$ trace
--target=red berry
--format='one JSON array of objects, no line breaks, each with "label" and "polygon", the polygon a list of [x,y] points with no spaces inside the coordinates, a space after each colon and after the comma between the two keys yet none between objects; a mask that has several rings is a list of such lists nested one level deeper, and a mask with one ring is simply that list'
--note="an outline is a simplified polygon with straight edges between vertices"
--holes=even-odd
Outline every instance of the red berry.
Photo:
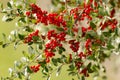
[{"label": "red berry", "polygon": [[28,11],[24,14],[27,14],[25,15],[29,17],[31,13],[32,12]]}]

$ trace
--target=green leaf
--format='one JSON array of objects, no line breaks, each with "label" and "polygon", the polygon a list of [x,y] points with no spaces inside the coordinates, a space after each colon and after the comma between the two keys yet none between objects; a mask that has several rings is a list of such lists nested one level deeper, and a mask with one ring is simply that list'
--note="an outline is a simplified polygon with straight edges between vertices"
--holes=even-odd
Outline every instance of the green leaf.
[{"label": "green leaf", "polygon": [[45,69],[42,69],[42,73],[44,76],[42,77],[46,77],[48,74],[43,70]]},{"label": "green leaf", "polygon": [[68,71],[74,71],[75,69],[75,67],[72,63],[69,67]]},{"label": "green leaf", "polygon": [[90,25],[92,28],[92,29],[96,28],[96,26],[91,20]]},{"label": "green leaf", "polygon": [[74,36],[74,34],[72,30],[70,29],[69,28],[67,34],[71,35],[69,36]]},{"label": "green leaf", "polygon": [[39,40],[39,36],[34,36],[32,37],[33,41],[38,41]]},{"label": "green leaf", "polygon": [[71,71],[71,72],[68,73],[68,75],[76,76],[76,72]]},{"label": "green leaf", "polygon": [[33,29],[28,26],[23,27],[25,28],[25,31],[31,32],[35,31]]},{"label": "green leaf", "polygon": [[47,67],[45,65],[44,68],[45,72],[48,72],[49,71]]},{"label": "green leaf", "polygon": [[6,42],[6,34],[2,33],[3,40]]},{"label": "green leaf", "polygon": [[38,45],[39,47],[37,48],[42,49],[43,47],[42,43],[43,45],[42,41],[41,43],[40,41]]},{"label": "green leaf", "polygon": [[113,45],[109,44],[108,43],[107,48],[110,50],[115,48]]},{"label": "green leaf", "polygon": [[118,45],[118,49],[120,49],[120,42]]},{"label": "green leaf", "polygon": [[24,14],[21,9],[17,9],[18,12],[22,17]]},{"label": "green leaf", "polygon": [[14,49],[16,49],[20,41],[16,41],[14,44]]},{"label": "green leaf", "polygon": [[10,43],[6,43],[2,45],[3,48],[7,47],[9,44]]},{"label": "green leaf", "polygon": [[82,75],[81,80],[85,80],[85,77],[83,76]]},{"label": "green leaf", "polygon": [[57,60],[59,63],[63,63],[62,62],[61,58],[57,58]]},{"label": "green leaf", "polygon": [[92,31],[88,31],[86,34],[86,37],[87,39],[90,38],[92,39],[97,37],[97,33],[95,31],[91,30]]},{"label": "green leaf", "polygon": [[59,27],[57,27],[57,30],[60,31],[64,31],[64,29]]},{"label": "green leaf", "polygon": [[61,47],[59,47],[59,54],[62,54],[65,50],[65,48]]},{"label": "green leaf", "polygon": [[60,0],[52,0],[52,4],[55,6],[57,6],[58,3],[59,5]]},{"label": "green leaf", "polygon": [[106,37],[110,37],[111,35],[111,33],[109,32],[103,32],[103,35]]},{"label": "green leaf", "polygon": [[17,9],[21,9],[22,7],[22,5],[17,5]]},{"label": "green leaf", "polygon": [[18,36],[20,40],[24,40],[25,36],[26,35],[20,34],[18,34]]},{"label": "green leaf", "polygon": [[60,75],[61,69],[62,69],[62,65],[58,67],[56,74],[56,76]]},{"label": "green leaf", "polygon": [[93,73],[94,72],[91,68],[92,64],[91,61],[87,66],[88,71],[89,73]]},{"label": "green leaf", "polygon": [[58,66],[57,59],[53,58],[52,58],[52,63],[56,66]]},{"label": "green leaf", "polygon": [[110,3],[114,8],[115,6],[116,2],[115,4],[114,0],[110,0]]},{"label": "green leaf", "polygon": [[27,68],[27,72],[29,73],[33,73],[33,72],[30,68],[29,66],[25,67]]},{"label": "green leaf", "polygon": [[0,7],[3,11],[3,3],[0,3]]},{"label": "green leaf", "polygon": [[22,79],[22,73],[20,72],[17,73],[19,79]]},{"label": "green leaf", "polygon": [[9,22],[13,20],[13,18],[8,18],[4,21]]},{"label": "green leaf", "polygon": [[7,6],[10,8],[12,8],[12,6],[10,2],[7,2]]},{"label": "green leaf", "polygon": [[23,23],[27,23],[26,22],[24,17],[21,18],[17,21],[22,21]]}]

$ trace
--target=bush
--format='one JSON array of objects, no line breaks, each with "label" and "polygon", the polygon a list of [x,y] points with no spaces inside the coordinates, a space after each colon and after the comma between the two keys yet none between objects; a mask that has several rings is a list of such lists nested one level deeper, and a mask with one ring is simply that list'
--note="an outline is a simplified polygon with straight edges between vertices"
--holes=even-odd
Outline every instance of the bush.
[{"label": "bush", "polygon": [[8,80],[21,79],[30,80],[30,76],[35,73],[39,72],[41,68],[41,72],[47,80],[50,80],[51,74],[55,71],[56,71],[56,75],[59,75],[61,70],[64,65],[68,66],[67,72],[68,70],[68,75],[77,76],[79,80],[85,80],[85,77],[89,77],[91,73],[92,75],[93,73],[94,77],[99,76],[101,69],[104,73],[106,69],[102,65],[106,58],[108,58],[114,53],[120,52],[120,35],[119,20],[116,15],[117,14],[117,10],[119,10],[119,5],[120,1],[114,0],[51,0],[52,5],[54,8],[51,12],[45,11],[40,8],[36,3],[35,5],[35,0],[10,0],[7,4],[7,8],[3,8],[3,6],[1,3],[1,13],[4,13],[3,20],[6,22],[10,22],[14,20],[17,20],[16,24],[17,28],[11,32],[9,36],[9,40],[8,42],[4,41],[1,41],[0,44],[4,48],[9,45],[13,43],[14,43],[14,48],[17,48],[17,46],[22,44],[28,46],[28,52],[23,51],[23,59],[19,61],[16,61],[15,66],[15,68],[10,68],[9,70],[10,74],[9,77],[3,78],[0,79],[3,80]]}]

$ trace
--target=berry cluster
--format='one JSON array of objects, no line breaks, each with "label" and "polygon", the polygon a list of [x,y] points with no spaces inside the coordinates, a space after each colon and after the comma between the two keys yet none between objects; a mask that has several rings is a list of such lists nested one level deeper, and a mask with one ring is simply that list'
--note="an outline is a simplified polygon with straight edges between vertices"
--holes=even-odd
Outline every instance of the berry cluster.
[{"label": "berry cluster", "polygon": [[80,69],[80,67],[84,64],[82,62],[78,61],[74,63],[76,64],[75,65],[78,70]]},{"label": "berry cluster", "polygon": [[92,54],[92,52],[90,48],[91,48],[92,44],[92,43],[91,39],[87,39],[85,45],[86,51],[87,49],[87,54],[90,55]]},{"label": "berry cluster", "polygon": [[83,68],[81,71],[80,69],[83,64],[83,62],[78,61],[80,62],[75,62],[75,65],[78,70],[79,74],[82,74],[87,77],[89,76],[88,71],[88,69],[87,68]]},{"label": "berry cluster", "polygon": [[86,54],[85,54],[82,52],[81,51],[78,55],[78,56],[80,59],[85,58],[86,58]]},{"label": "berry cluster", "polygon": [[39,71],[40,64],[36,65],[37,66],[33,65],[35,66],[30,66],[31,71],[35,72],[35,73]]},{"label": "berry cluster", "polygon": [[113,8],[110,13],[110,16],[111,18],[114,17],[115,13],[115,9]]},{"label": "berry cluster", "polygon": [[65,41],[65,39],[66,33],[64,32],[56,33],[55,30],[49,30],[47,34],[47,37],[49,41],[50,42],[46,43],[45,48],[45,54],[47,61],[48,62],[49,62],[49,58],[55,56],[55,54],[53,53],[53,49],[54,51],[56,47],[62,47],[62,46],[61,42],[64,41]]},{"label": "berry cluster", "polygon": [[50,41],[50,42],[45,45],[46,47],[46,49],[54,50],[57,46],[60,47],[63,45],[59,43],[61,42],[56,41],[58,40],[53,39],[51,40]]},{"label": "berry cluster", "polygon": [[88,28],[82,27],[82,37],[84,37],[87,31],[93,30],[92,29],[90,25]]},{"label": "berry cluster", "polygon": [[39,34],[39,30],[35,30],[37,31],[33,32],[27,36],[24,40],[24,43],[28,43],[36,41],[37,40],[33,40],[33,37],[39,37],[38,32]]},{"label": "berry cluster", "polygon": [[79,73],[82,74],[87,77],[89,76],[88,71],[88,70],[89,69],[85,68]]},{"label": "berry cluster", "polygon": [[50,62],[50,58],[52,58],[52,57],[56,55],[53,53],[53,52],[46,49],[45,51],[46,63],[49,63]]},{"label": "berry cluster", "polygon": [[73,52],[77,52],[79,50],[79,46],[80,42],[73,40],[71,40],[69,41],[70,47],[71,48]]},{"label": "berry cluster", "polygon": [[100,25],[102,30],[103,30],[107,27],[109,26],[111,29],[112,30],[114,30],[116,28],[117,24],[118,23],[116,19],[114,19],[106,21],[103,25],[102,22]]},{"label": "berry cluster", "polygon": [[39,7],[35,4],[31,4],[30,6],[32,10],[31,12],[29,11],[26,12],[26,16],[30,17],[30,14],[34,14],[33,15],[35,14],[37,19],[36,23],[40,23],[40,22],[45,24],[46,25],[51,24],[55,25],[59,27],[61,26],[66,27],[66,22],[63,18],[63,16],[56,13],[49,13],[46,11],[42,11],[40,7]]}]

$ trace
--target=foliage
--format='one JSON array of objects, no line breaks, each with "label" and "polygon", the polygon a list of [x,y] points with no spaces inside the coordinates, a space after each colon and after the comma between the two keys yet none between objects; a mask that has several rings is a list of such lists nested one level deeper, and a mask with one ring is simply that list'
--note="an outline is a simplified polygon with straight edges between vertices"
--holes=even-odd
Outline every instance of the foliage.
[{"label": "foliage", "polygon": [[94,74],[94,77],[99,76],[101,70],[105,73],[105,69],[103,65],[102,67],[102,61],[103,63],[105,59],[110,57],[112,53],[119,52],[120,52],[120,37],[119,33],[120,31],[119,24],[119,20],[116,16],[117,12],[118,9],[119,11],[119,4],[120,2],[115,0],[81,0],[53,0],[51,1],[54,7],[56,7],[61,6],[51,12],[49,12],[42,10],[39,6],[35,4],[35,0],[10,0],[7,4],[7,8],[4,8],[2,4],[1,5],[1,13],[4,13],[3,20],[6,22],[10,22],[14,20],[15,19],[17,20],[16,24],[17,28],[10,33],[9,37],[9,41],[6,41],[6,37],[4,33],[3,35],[5,40],[4,41],[0,41],[0,46],[1,44],[3,48],[10,45],[10,44],[14,44],[14,48],[16,49],[18,45],[24,44],[22,45],[27,45],[28,49],[28,52],[22,51],[24,57],[20,61],[16,61],[14,65],[16,67],[12,68],[9,68],[9,73],[10,73],[9,77],[3,78],[0,79],[3,80],[13,80],[17,78],[20,79],[30,80],[30,76],[35,73],[37,73],[41,68],[41,72],[45,75],[43,76],[48,80],[50,80],[51,75],[55,70],[57,76],[59,75],[61,70],[64,65],[68,66],[67,72],[68,70],[69,74],[67,75],[77,76],[79,80],[85,80],[85,77],[89,77],[90,74]]}]

